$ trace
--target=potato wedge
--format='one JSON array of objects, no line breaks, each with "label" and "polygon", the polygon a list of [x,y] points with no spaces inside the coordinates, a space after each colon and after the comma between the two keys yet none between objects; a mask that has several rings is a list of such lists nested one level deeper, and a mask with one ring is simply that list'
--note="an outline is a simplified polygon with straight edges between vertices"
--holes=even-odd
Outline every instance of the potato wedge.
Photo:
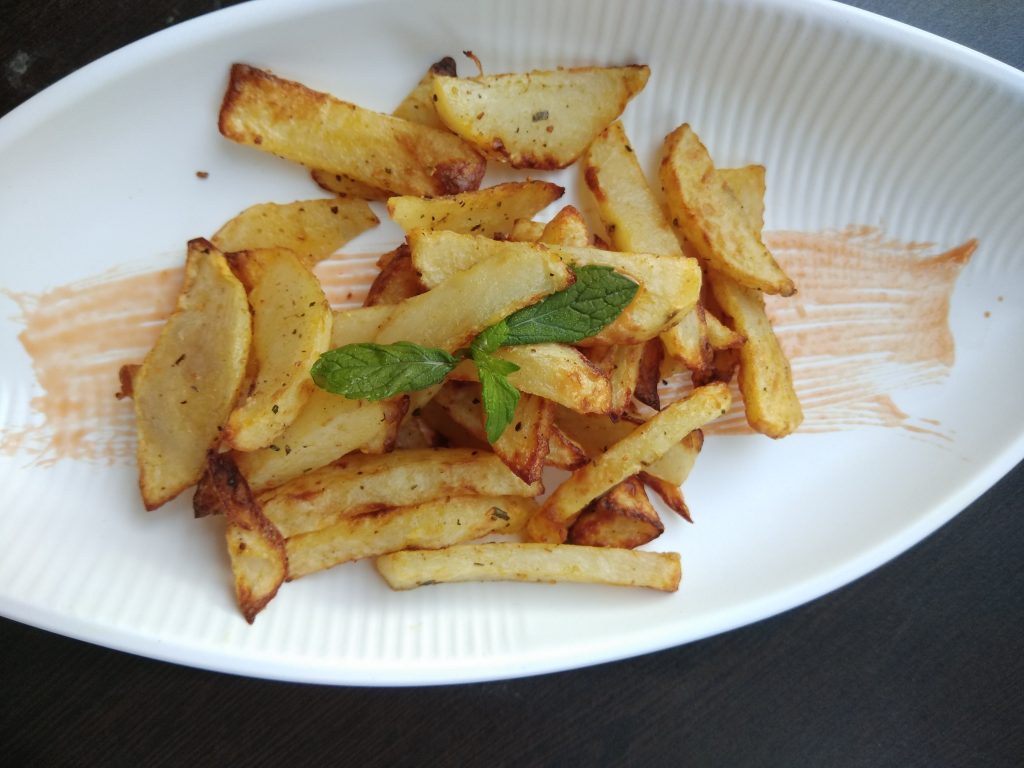
[{"label": "potato wedge", "polygon": [[581,467],[589,461],[587,454],[579,444],[567,436],[556,424],[552,423],[549,444],[549,450],[546,462],[549,466],[568,471],[573,471]]},{"label": "potato wedge", "polygon": [[515,221],[508,239],[517,242],[537,242],[543,234],[546,224],[526,218]]},{"label": "potato wedge", "polygon": [[328,527],[290,537],[286,542],[290,580],[346,562],[396,551],[407,548],[434,549],[464,542],[490,534],[518,532],[538,507],[532,499],[519,496],[456,496],[438,499],[411,506],[397,507],[349,519],[343,519]]},{"label": "potato wedge", "polygon": [[730,398],[728,387],[720,384],[712,384],[695,390],[688,398],[672,404],[576,472],[549,496],[539,512],[532,517],[527,527],[527,534],[531,540],[558,543],[565,541],[567,529],[589,502],[629,476],[647,468],[688,434],[721,415],[728,409]]},{"label": "potato wedge", "polygon": [[649,76],[648,66],[634,65],[623,67],[598,68],[594,67],[484,76],[473,78],[437,77],[434,82],[435,108],[445,125],[491,158],[509,163],[516,168],[556,169],[568,166],[578,158],[598,133],[621,114],[629,100],[645,86]]},{"label": "potato wedge", "polygon": [[244,288],[231,271],[225,258],[208,240],[192,240],[188,246],[184,283],[175,309],[141,366],[129,376],[138,433],[137,453],[140,489],[146,509],[155,509],[198,481],[204,471],[207,451],[219,442],[222,427],[239,395],[245,374],[251,341],[251,319]]},{"label": "potato wedge", "polygon": [[706,314],[702,305],[699,302],[671,328],[660,336],[666,354],[682,363],[687,369],[699,375],[703,374],[711,363],[713,351],[708,332]]},{"label": "potato wedge", "polygon": [[425,289],[412,263],[408,247],[404,244],[397,249],[384,257],[378,262],[381,270],[371,285],[364,301],[364,307],[399,304],[402,300],[424,293]]},{"label": "potato wedge", "polygon": [[374,565],[393,590],[405,590],[432,584],[451,582],[483,581],[568,582],[640,587],[669,592],[677,591],[681,578],[681,567],[679,553],[656,553],[623,549],[569,545],[508,543],[492,543],[455,546],[432,551],[402,551],[378,557]]},{"label": "potato wedge", "polygon": [[331,255],[346,243],[365,231],[379,224],[379,220],[364,200],[331,198],[299,201],[285,204],[267,203],[251,206],[223,225],[212,238],[212,243],[224,253],[256,249],[283,248],[293,251],[306,266],[310,267]]},{"label": "potato wedge", "polygon": [[[578,413],[560,406],[556,411],[556,426],[561,429],[572,439],[579,444],[590,458],[595,458],[632,433],[643,420],[632,421],[625,419],[613,423],[607,416]],[[695,430],[665,453],[661,458],[646,467],[645,471],[675,486],[682,485],[692,469],[703,443],[703,436],[700,430]]]},{"label": "potato wedge", "polygon": [[353,179],[343,174],[313,169],[310,176],[316,184],[322,189],[343,198],[361,199],[367,201],[378,201],[383,202],[396,193],[392,190],[382,189]]},{"label": "potato wedge", "polygon": [[568,543],[589,546],[631,549],[650,542],[664,532],[664,527],[645,490],[642,482],[636,475],[619,483],[589,504],[568,531]]},{"label": "potato wedge", "polygon": [[[453,351],[466,345],[481,331],[519,309],[534,303],[544,296],[563,289],[574,281],[573,273],[558,257],[530,245],[505,243],[514,247],[492,258],[483,260],[443,281],[427,284],[433,288],[423,294],[407,299],[396,306],[390,320],[382,327],[375,340],[379,344],[408,341],[430,347]],[[455,237],[467,237],[452,233],[436,232],[424,234],[449,234]]]},{"label": "potato wedge", "polygon": [[227,518],[226,539],[238,604],[248,623],[252,624],[256,616],[277,593],[287,574],[287,560],[284,537],[262,512],[243,477],[228,454],[209,452],[205,486],[209,497],[215,499],[218,508]]},{"label": "potato wedge", "polygon": [[348,399],[317,388],[296,418],[269,446],[252,452],[240,453],[235,456],[238,465],[254,490],[260,491],[326,465],[355,450],[379,453],[389,451],[408,406],[408,398],[404,396],[385,401],[373,402]]},{"label": "potato wedge", "polygon": [[611,388],[611,402],[608,413],[616,420],[631,404],[639,376],[640,362],[644,352],[645,344],[590,348],[589,358],[608,376]]},{"label": "potato wedge", "polygon": [[645,343],[638,367],[636,386],[634,390],[634,397],[640,402],[655,410],[661,410],[659,388],[661,364],[664,352],[663,346],[660,340],[652,339]]},{"label": "potato wedge", "polygon": [[[638,475],[639,479],[658,495],[667,506],[689,522],[693,523],[688,506],[685,502],[680,486],[669,482],[648,472],[640,472]],[[698,429],[690,435],[703,435]]]},{"label": "potato wedge", "polygon": [[575,207],[570,205],[561,209],[544,228],[537,242],[544,244],[577,247],[590,247],[592,240],[588,227],[581,213]]},{"label": "potato wedge", "polygon": [[367,110],[247,65],[234,63],[220,113],[219,130],[225,137],[322,171],[350,177],[362,183],[401,194],[425,195],[452,194],[477,188],[485,171],[485,160],[467,144],[449,132]]},{"label": "potato wedge", "polygon": [[636,281],[640,286],[633,300],[620,316],[584,344],[634,344],[646,341],[672,325],[677,318],[693,307],[698,299],[702,280],[699,266],[692,260],[637,253],[621,253],[599,249],[497,241],[486,238],[449,232],[416,230],[408,235],[413,261],[424,284],[430,287],[458,272],[500,254],[513,253],[531,249],[555,255],[567,264],[608,266]]},{"label": "potato wedge", "polygon": [[259,495],[258,499],[264,513],[286,537],[327,527],[342,519],[355,517],[393,507],[418,504],[442,497],[472,495],[533,497],[543,492],[543,486],[539,481],[529,484],[516,477],[495,454],[467,448],[399,450],[383,455],[349,455],[328,466],[294,479]]},{"label": "potato wedge", "polygon": [[[607,376],[578,350],[571,346],[551,343],[508,347],[497,350],[496,356],[518,365],[519,369],[508,376],[509,382],[522,392],[533,394],[582,413],[607,413],[611,405],[611,387]],[[471,363],[463,362],[448,376],[451,381],[478,381],[476,369]]]},{"label": "potato wedge", "polygon": [[684,124],[667,136],[660,174],[673,224],[694,248],[708,266],[724,273],[746,287],[784,296],[792,295],[796,290],[792,280],[785,274],[761,240],[760,232],[753,230],[737,198],[725,187],[706,149],[689,125]]},{"label": "potato wedge", "polygon": [[328,347],[331,335],[332,313],[317,279],[292,252],[281,249],[265,249],[228,254],[229,263],[247,290],[253,318],[252,349],[255,377],[247,397],[232,411],[224,430],[224,443],[237,450],[250,451],[268,446],[295,418],[315,387],[309,373],[310,367]]},{"label": "potato wedge", "polygon": [[[524,394],[519,399],[510,426],[490,448],[525,484],[539,482],[550,448],[551,427],[554,419],[554,405],[537,395]],[[487,443],[479,385],[471,383],[448,382],[432,400],[447,412],[452,421],[478,440]]]},{"label": "potato wedge", "polygon": [[506,183],[456,195],[428,198],[412,196],[391,197],[387,203],[389,215],[406,233],[415,229],[440,230],[477,234],[488,237],[510,233],[517,219],[531,217],[564,194],[564,187],[545,181],[530,180]]},{"label": "potato wedge", "polygon": [[765,167],[761,165],[749,165],[737,168],[716,168],[716,172],[720,179],[737,200],[745,213],[748,224],[758,233],[762,231],[764,224],[764,198],[766,190],[765,176],[766,172]]},{"label": "potato wedge", "polygon": [[372,341],[393,314],[393,305],[382,304],[376,306],[334,311],[333,315],[330,345],[331,349],[350,344]]},{"label": "potato wedge", "polygon": [[712,313],[705,308],[705,318],[708,341],[715,352],[730,349],[738,349],[745,342],[745,337],[727,326]]},{"label": "potato wedge", "polygon": [[418,83],[395,109],[392,113],[393,116],[415,123],[445,129],[444,125],[437,114],[433,101],[434,87],[434,81],[437,76],[446,76],[453,77],[457,76],[457,66],[455,61],[451,56],[446,56],[431,65]]}]

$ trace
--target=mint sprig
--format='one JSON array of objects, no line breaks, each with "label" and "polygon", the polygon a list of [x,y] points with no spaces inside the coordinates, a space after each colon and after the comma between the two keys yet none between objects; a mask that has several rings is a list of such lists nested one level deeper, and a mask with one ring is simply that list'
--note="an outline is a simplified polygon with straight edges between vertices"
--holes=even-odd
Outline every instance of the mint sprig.
[{"label": "mint sprig", "polygon": [[311,374],[316,384],[327,391],[353,399],[379,400],[439,384],[464,359],[471,359],[476,366],[481,386],[488,442],[496,442],[511,422],[521,393],[506,378],[519,367],[494,355],[501,347],[552,342],[573,344],[597,334],[617,317],[632,300],[638,289],[637,284],[606,266],[584,266],[573,269],[576,279],[573,285],[511,315],[478,334],[469,348],[453,355],[443,350],[424,347],[410,342],[398,342],[387,345],[368,343],[347,345],[324,353],[312,367]]}]

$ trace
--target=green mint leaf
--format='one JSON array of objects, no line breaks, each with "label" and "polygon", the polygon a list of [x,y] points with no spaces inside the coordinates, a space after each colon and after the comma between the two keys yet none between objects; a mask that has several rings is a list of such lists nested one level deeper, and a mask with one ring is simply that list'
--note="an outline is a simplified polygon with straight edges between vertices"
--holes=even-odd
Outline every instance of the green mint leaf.
[{"label": "green mint leaf", "polygon": [[507,323],[503,320],[496,324],[489,327],[479,334],[473,341],[471,347],[472,351],[489,355],[505,344],[509,331]]},{"label": "green mint leaf", "polygon": [[325,390],[351,399],[382,400],[402,393],[420,390],[441,382],[458,365],[458,358],[442,350],[428,348],[409,342],[399,342],[388,345],[365,343],[348,345],[323,353],[311,369],[311,375],[317,385]]},{"label": "green mint leaf", "polygon": [[538,303],[517,311],[504,320],[508,332],[503,342],[505,346],[550,342],[575,343],[598,333],[618,316],[632,300],[638,289],[638,284],[608,267],[591,265],[575,268],[576,282],[566,289],[550,295]]},{"label": "green mint leaf", "polygon": [[474,349],[472,357],[477,367],[479,380],[482,386],[482,399],[485,416],[485,426],[488,442],[492,444],[497,441],[514,418],[514,413],[521,393],[506,379],[507,375],[519,369],[516,364],[495,357],[478,349]]}]

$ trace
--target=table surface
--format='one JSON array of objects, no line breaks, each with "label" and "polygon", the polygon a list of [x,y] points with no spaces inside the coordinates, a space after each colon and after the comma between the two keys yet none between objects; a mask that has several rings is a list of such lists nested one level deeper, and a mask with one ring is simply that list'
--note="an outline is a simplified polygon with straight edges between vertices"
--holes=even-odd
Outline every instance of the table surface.
[{"label": "table surface", "polygon": [[[594,668],[499,683],[393,690],[298,685],[254,680],[179,667],[100,648],[0,619],[0,642],[5,658],[0,676],[0,743],[6,765],[220,765],[224,764],[499,765],[571,764],[911,766],[1024,765],[1024,525],[1016,517],[1024,508],[1024,465],[1018,467],[953,521],[892,563],[840,590],[778,617],[690,645]],[[80,66],[151,32],[231,3],[202,0],[135,3],[119,0],[6,1],[0,26],[0,115]],[[1024,69],[1024,4],[1017,0],[857,0],[854,5],[918,26]]]}]

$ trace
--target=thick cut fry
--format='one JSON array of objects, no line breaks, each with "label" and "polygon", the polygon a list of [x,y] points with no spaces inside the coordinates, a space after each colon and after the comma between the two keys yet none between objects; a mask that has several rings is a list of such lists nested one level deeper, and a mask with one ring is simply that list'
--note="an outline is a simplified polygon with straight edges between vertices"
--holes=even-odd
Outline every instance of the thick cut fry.
[{"label": "thick cut fry", "polygon": [[[642,472],[637,476],[656,493],[668,507],[677,513],[687,521],[692,523],[692,518],[679,485],[668,482],[648,472]],[[690,435],[703,435],[699,430]]]},{"label": "thick cut fry", "polygon": [[[444,57],[430,67],[425,75],[392,113],[393,116],[414,123],[447,130],[437,115],[433,105],[433,80],[435,75],[456,76],[456,62],[450,57]],[[324,189],[346,197],[385,201],[395,193],[361,182],[340,174],[314,170],[312,176],[315,182]]]},{"label": "thick cut fry", "polygon": [[248,623],[252,624],[256,616],[276,594],[287,573],[287,559],[284,540],[281,534],[262,512],[247,484],[228,454],[220,454],[211,450],[208,459],[208,468],[205,477],[208,497],[216,500],[217,507],[227,518],[226,539],[234,579],[237,602]]},{"label": "thick cut fry", "polygon": [[[536,395],[580,413],[607,413],[611,406],[611,388],[607,376],[578,350],[568,345],[549,343],[499,348],[495,356],[518,365],[520,369],[508,375],[509,382],[520,391]],[[454,381],[478,381],[476,367],[464,361],[448,377]]]},{"label": "thick cut fry", "polygon": [[[634,422],[624,419],[614,422],[605,416],[583,414],[564,408],[556,408],[556,425],[581,446],[590,458],[595,458],[635,431],[641,420]],[[661,458],[645,468],[647,472],[675,486],[683,485],[703,444],[702,433],[696,430],[667,451]]]},{"label": "thick cut fry", "polygon": [[155,509],[198,481],[204,470],[207,451],[218,442],[223,425],[239,395],[246,369],[251,339],[251,321],[244,288],[230,270],[224,256],[204,239],[189,242],[184,284],[175,309],[141,366],[132,374],[122,376],[122,392],[127,377],[133,398],[138,435],[137,453],[140,489],[146,509]]},{"label": "thick cut fry", "polygon": [[580,445],[566,435],[554,422],[551,427],[551,436],[549,442],[549,450],[546,462],[549,466],[568,471],[573,471],[586,464],[589,460],[586,453]]},{"label": "thick cut fry", "polygon": [[693,246],[708,266],[725,273],[744,286],[787,297],[795,292],[794,283],[785,274],[762,242],[759,232],[752,228],[738,200],[723,184],[706,149],[688,125],[684,124],[667,136],[665,154],[661,166],[661,180],[675,227]]},{"label": "thick cut fry", "polygon": [[435,108],[442,121],[451,129],[489,156],[518,168],[556,169],[566,167],[575,161],[599,132],[620,115],[631,98],[643,88],[649,76],[648,66],[635,65],[626,67],[567,69],[466,78],[437,77],[434,84]]},{"label": "thick cut fry", "polygon": [[529,498],[512,496],[463,496],[444,498],[406,507],[398,507],[350,519],[343,519],[329,527],[291,537],[286,542],[290,580],[346,562],[397,551],[407,548],[432,549],[449,546],[496,533],[516,533],[537,509],[536,503]]},{"label": "thick cut fry", "polygon": [[744,336],[723,324],[717,317],[705,308],[704,312],[706,324],[708,341],[715,352],[719,351],[739,348],[745,341]]},{"label": "thick cut fry", "polygon": [[682,578],[679,553],[656,553],[622,549],[568,545],[507,543],[492,543],[458,546],[432,551],[402,551],[376,558],[376,567],[392,589],[404,590],[436,583],[475,581],[570,582],[648,588],[668,592],[676,591]]},{"label": "thick cut fry", "polygon": [[765,178],[765,167],[761,165],[748,165],[738,168],[717,168],[716,172],[724,184],[735,197],[745,212],[748,224],[759,234],[764,226],[764,198],[766,189]]},{"label": "thick cut fry", "polygon": [[688,434],[716,418],[727,410],[730,400],[728,388],[720,384],[713,384],[698,389],[685,399],[672,404],[576,472],[548,497],[540,511],[531,520],[527,529],[528,536],[533,540],[559,543],[565,540],[568,528],[588,503],[625,478],[647,468],[661,457]]},{"label": "thick cut fry", "polygon": [[537,242],[543,234],[546,224],[528,219],[518,219],[514,224],[508,239],[517,242]]},{"label": "thick cut fry", "polygon": [[315,387],[309,375],[309,368],[328,347],[331,335],[332,313],[317,279],[292,252],[278,249],[231,253],[228,260],[246,288],[253,317],[252,361],[256,373],[249,394],[231,413],[224,431],[224,441],[236,450],[249,451],[268,446],[295,418]]},{"label": "thick cut fry", "polygon": [[453,77],[457,76],[457,66],[455,61],[451,56],[446,56],[431,65],[419,82],[395,109],[392,113],[395,117],[419,124],[441,128],[445,128],[434,107],[433,97],[434,91],[433,85],[436,76],[446,76]]},{"label": "thick cut fry", "polygon": [[391,197],[387,203],[389,215],[406,233],[415,229],[440,230],[477,234],[488,237],[510,233],[517,219],[531,217],[564,194],[564,187],[545,181],[530,180],[519,182],[511,182],[451,196],[428,198],[413,196]]},{"label": "thick cut fry", "polygon": [[334,311],[333,316],[332,329],[330,345],[332,349],[349,344],[368,342],[375,338],[383,326],[391,317],[393,313],[393,305],[381,305]]},{"label": "thick cut fry", "polygon": [[568,543],[590,546],[632,549],[647,543],[658,537],[665,529],[638,476],[633,476],[619,483],[589,504],[569,530]]},{"label": "thick cut fry", "polygon": [[402,194],[426,195],[451,194],[477,188],[485,171],[485,160],[467,144],[449,132],[367,110],[247,65],[235,63],[220,112],[219,126],[221,134],[232,140],[326,172],[347,176],[360,182]]},{"label": "thick cut fry", "polygon": [[544,491],[540,482],[525,483],[513,474],[496,455],[473,449],[454,448],[398,451],[378,456],[354,454],[261,494],[259,500],[265,514],[286,537],[327,527],[341,520],[397,506],[407,506],[449,496],[536,496]]},{"label": "thick cut fry", "polygon": [[713,350],[709,337],[706,319],[706,314],[702,305],[698,303],[673,326],[660,337],[667,355],[679,361],[689,370],[699,375],[705,371],[711,363]]},{"label": "thick cut fry", "polygon": [[664,351],[662,344],[658,339],[652,339],[644,345],[638,369],[637,379],[634,396],[638,401],[657,411],[661,408],[659,391],[660,369]]},{"label": "thick cut fry", "polygon": [[306,403],[294,422],[265,449],[235,455],[236,462],[254,490],[261,491],[328,464],[353,451],[384,452],[392,447],[399,427],[408,407],[408,397],[403,396],[390,400],[375,402],[352,400],[317,389]]},{"label": "thick cut fry", "polygon": [[645,344],[605,347],[596,347],[591,350],[590,359],[608,376],[612,394],[609,414],[616,419],[631,405],[639,376],[639,365],[644,352]]},{"label": "thick cut fry", "polygon": [[701,268],[692,260],[638,253],[621,253],[599,249],[499,241],[450,232],[416,230],[408,236],[414,264],[426,286],[433,286],[462,270],[505,253],[513,253],[531,249],[555,255],[567,264],[608,266],[638,282],[639,288],[633,300],[618,318],[584,344],[637,344],[656,336],[697,303],[701,284]]},{"label": "thick cut fry", "polygon": [[399,303],[403,300],[423,293],[425,290],[412,263],[408,247],[404,244],[393,252],[384,255],[378,263],[381,269],[371,285],[364,301],[364,306],[391,305]]},{"label": "thick cut fry", "polygon": [[249,207],[222,226],[212,238],[213,244],[225,253],[256,249],[283,248],[293,251],[308,268],[329,256],[361,233],[379,224],[378,219],[364,200],[331,198],[299,201],[286,204],[266,203]]},{"label": "thick cut fry", "polygon": [[[520,397],[509,427],[491,447],[494,452],[508,468],[526,483],[539,482],[550,448],[550,439],[554,416],[554,404],[534,395],[525,394]],[[433,401],[447,412],[453,422],[483,443],[487,442],[480,387],[472,383],[449,382],[438,392]]]},{"label": "thick cut fry", "polygon": [[[407,341],[452,352],[466,345],[481,331],[519,309],[534,303],[546,295],[564,289],[575,280],[568,267],[556,256],[526,244],[504,244],[518,247],[481,261],[441,282],[430,284],[433,288],[426,293],[406,300],[396,306],[391,318],[382,328],[376,339],[379,344]],[[456,237],[467,237],[451,233],[437,232],[428,234],[450,234]]]},{"label": "thick cut fry", "polygon": [[537,241],[543,244],[568,246],[573,247],[589,247],[591,243],[590,233],[582,214],[575,207],[570,205],[561,209],[545,227]]}]

